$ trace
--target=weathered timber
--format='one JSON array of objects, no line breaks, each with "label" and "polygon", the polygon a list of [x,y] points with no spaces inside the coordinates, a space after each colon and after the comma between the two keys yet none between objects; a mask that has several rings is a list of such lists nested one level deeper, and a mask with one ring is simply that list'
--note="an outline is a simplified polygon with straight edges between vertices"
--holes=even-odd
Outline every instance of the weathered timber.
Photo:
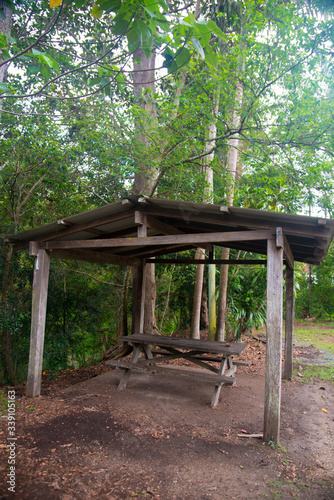
[{"label": "weathered timber", "polygon": [[[200,360],[214,362],[219,362],[219,364],[222,360],[222,357],[216,357],[205,355],[196,355],[192,357]],[[242,360],[237,360],[233,359],[233,364],[237,366],[251,366],[251,362]],[[152,349],[153,356],[154,355],[160,355],[167,356],[172,354],[167,351],[163,351],[156,349]]]},{"label": "weathered timber", "polygon": [[201,373],[201,370],[187,370],[180,368],[170,368],[157,366],[143,365],[137,363],[133,363],[119,360],[108,360],[105,364],[123,369],[143,371],[149,372],[153,374],[160,373],[167,375],[178,375],[206,381],[215,383],[224,384],[229,384],[231,385],[235,383],[235,377],[227,376],[211,374],[205,372]]},{"label": "weathered timber", "polygon": [[267,328],[266,341],[266,365],[265,388],[264,436],[266,442],[272,441],[276,443],[279,441],[280,419],[281,389],[282,355],[282,332],[283,310],[283,248],[276,248],[276,241],[268,240],[267,265],[267,318],[266,322]]},{"label": "weathered timber", "polygon": [[238,434],[238,437],[243,438],[248,438],[263,439],[263,433],[252,434],[244,433],[242,434]]},{"label": "weathered timber", "polygon": [[214,341],[203,340],[162,336],[156,335],[138,334],[136,333],[130,336],[121,337],[117,340],[120,342],[128,342],[134,345],[137,344],[147,344],[165,347],[171,347],[179,349],[191,350],[195,350],[200,353],[213,353],[239,356],[248,347],[247,344],[239,343],[230,343]]},{"label": "weathered timber", "polygon": [[[232,227],[268,229],[272,229],[274,222],[269,220],[262,216],[257,219],[252,216],[233,215],[232,213],[227,217],[220,212],[214,213],[205,213],[199,209],[185,211],[173,208],[168,208],[168,214],[161,208],[157,206],[151,206],[143,208],[144,214],[165,217],[176,220],[180,228],[182,223],[184,227],[192,227],[192,222],[201,223],[209,223],[224,226],[228,225]],[[326,238],[330,237],[330,229],[326,226],[318,226],[315,228],[310,221],[309,225],[306,217],[304,221],[305,223],[302,227],[300,222],[290,222],[286,216],[286,221],[281,221],[280,224],[284,231],[297,235],[305,235],[308,226],[310,229],[310,234],[315,237],[317,236]]]},{"label": "weathered timber", "polygon": [[234,231],[223,233],[210,233],[188,234],[160,236],[131,238],[120,238],[102,239],[84,240],[58,241],[42,243],[38,244],[40,248],[51,249],[104,248],[130,247],[143,246],[155,246],[181,244],[192,244],[246,241],[251,241],[266,240],[274,237],[272,231],[263,230],[256,230],[254,231]]},{"label": "weathered timber", "polygon": [[[69,236],[77,233],[86,231],[91,233],[91,229],[120,220],[125,219],[133,219],[135,213],[127,211],[126,212],[113,214],[97,218],[91,221],[75,224],[77,223],[70,223],[69,227],[62,228],[57,231],[53,232],[45,238],[45,235],[35,238],[35,241],[42,241],[47,239],[49,241]],[[13,241],[15,250],[27,248],[29,242],[25,241],[19,242]],[[65,220],[65,224],[67,225]]]},{"label": "weathered timber", "polygon": [[[136,366],[136,364],[141,354],[141,349],[137,346],[135,346],[131,357],[131,361],[126,363],[130,366],[125,367],[125,369],[122,376],[118,386],[118,390],[120,391],[126,388],[129,379],[131,375],[131,370],[132,366]],[[122,363],[122,361],[111,360],[106,362],[106,364],[111,364],[112,362],[117,363]]]},{"label": "weathered timber", "polygon": [[100,252],[85,250],[75,249],[70,250],[50,250],[49,253],[51,258],[69,260],[76,260],[86,262],[105,263],[107,264],[131,266],[137,266],[140,264],[140,260],[135,258],[128,257],[124,257],[120,255],[116,255]]},{"label": "weathered timber", "polygon": [[291,381],[293,369],[293,333],[294,311],[294,269],[289,267],[286,270],[286,301],[285,308],[286,306],[285,323],[285,346],[284,369],[284,378]]},{"label": "weathered timber", "polygon": [[[183,258],[167,259],[160,258],[153,261],[158,264],[203,264],[201,265],[210,264],[220,264],[243,265],[267,265],[267,261],[263,259],[247,259],[249,260],[233,259],[229,260],[225,259],[204,259],[206,260],[198,259],[191,259]],[[150,259],[147,259],[147,263],[151,262]]]},{"label": "weathered timber", "polygon": [[143,332],[144,328],[144,322],[145,300],[146,276],[146,265],[144,261],[142,261],[138,266],[133,268],[133,287],[132,296],[133,294],[132,303],[132,332]]},{"label": "weathered timber", "polygon": [[169,246],[157,247],[133,247],[129,249],[129,247],[124,251],[117,249],[117,254],[128,257],[133,258],[143,258],[148,259],[148,258],[152,259],[156,256],[166,255],[166,254],[193,249],[195,245],[167,245]]},{"label": "weathered timber", "polygon": [[29,397],[39,396],[41,391],[41,383],[43,356],[46,312],[48,283],[50,261],[50,257],[45,250],[40,250],[35,260],[32,296],[32,313],[31,324],[30,347],[26,395]]},{"label": "weathered timber", "polygon": [[[185,234],[185,232],[175,227],[165,223],[161,221],[157,218],[151,216],[147,216],[147,223],[148,227],[152,229],[165,235]],[[201,247],[206,249],[210,251],[212,247],[212,245],[206,244],[202,244],[202,246]]]},{"label": "weathered timber", "polygon": [[292,268],[294,267],[294,259],[290,246],[282,228],[277,228],[276,231],[276,246],[279,248],[283,248],[284,254],[284,256],[287,262],[289,267]]}]

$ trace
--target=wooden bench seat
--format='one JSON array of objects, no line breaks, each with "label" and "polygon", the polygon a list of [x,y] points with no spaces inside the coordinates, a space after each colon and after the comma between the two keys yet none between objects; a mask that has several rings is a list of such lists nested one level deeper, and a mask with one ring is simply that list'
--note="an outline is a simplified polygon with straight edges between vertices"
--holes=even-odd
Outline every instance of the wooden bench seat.
[{"label": "wooden bench seat", "polygon": [[181,368],[170,368],[153,365],[137,363],[132,363],[128,361],[114,360],[107,360],[106,364],[117,368],[144,371],[154,374],[157,373],[161,373],[165,375],[177,375],[182,376],[189,377],[219,384],[223,384],[222,383],[231,385],[235,384],[235,377],[215,374],[205,373],[206,372],[201,373],[201,370],[185,370]]}]

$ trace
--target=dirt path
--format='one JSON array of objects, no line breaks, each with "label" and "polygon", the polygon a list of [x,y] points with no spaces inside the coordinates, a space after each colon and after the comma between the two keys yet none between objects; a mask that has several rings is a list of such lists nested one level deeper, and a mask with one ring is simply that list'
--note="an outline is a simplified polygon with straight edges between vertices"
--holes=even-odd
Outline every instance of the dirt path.
[{"label": "dirt path", "polygon": [[[219,406],[214,411],[209,405],[212,389],[208,384],[179,378],[155,377],[146,374],[131,378],[127,389],[119,393],[116,389],[120,374],[116,371],[111,371],[77,384],[79,372],[71,372],[71,383],[62,377],[46,385],[43,397],[33,400],[22,397],[17,402],[16,494],[8,492],[5,480],[0,488],[0,498],[45,499],[125,499],[138,498],[209,500],[258,498],[281,499],[334,499],[334,384],[319,382],[304,384],[300,382],[283,382],[282,392],[281,443],[272,447],[263,445],[262,440],[237,437],[243,433],[262,433],[264,400],[264,343],[252,341],[245,357],[252,361],[251,368],[240,368],[237,373],[237,385],[223,388]],[[1,477],[6,478],[8,452],[6,448],[7,420],[2,417]],[[103,366],[95,368],[95,374],[102,370]]]}]

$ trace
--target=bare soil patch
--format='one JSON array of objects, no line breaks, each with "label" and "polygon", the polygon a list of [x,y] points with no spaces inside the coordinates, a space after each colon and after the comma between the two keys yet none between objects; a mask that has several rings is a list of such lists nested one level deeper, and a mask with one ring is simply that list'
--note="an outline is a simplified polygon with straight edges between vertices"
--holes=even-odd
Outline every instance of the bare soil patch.
[{"label": "bare soil patch", "polygon": [[[25,388],[17,389],[17,419],[16,494],[8,492],[6,482],[8,451],[6,447],[7,431],[7,418],[1,418],[1,474],[0,498],[44,499],[61,500],[105,498],[110,499],[152,498],[171,500],[209,500],[257,498],[284,499],[292,498],[334,500],[334,385],[328,382],[315,381],[305,384],[298,380],[282,383],[281,445],[265,446],[260,439],[240,438],[240,433],[262,433],[264,402],[265,343],[245,338],[250,344],[242,358],[252,362],[252,367],[240,367],[236,373],[237,385],[223,387],[217,410],[209,406],[213,389],[208,383],[177,377],[155,376],[144,374],[133,375],[125,391],[116,391],[120,371],[110,370],[103,364],[87,369],[63,372],[55,380],[44,380],[41,398],[27,399],[23,394]],[[303,347],[298,347],[299,356]]]}]

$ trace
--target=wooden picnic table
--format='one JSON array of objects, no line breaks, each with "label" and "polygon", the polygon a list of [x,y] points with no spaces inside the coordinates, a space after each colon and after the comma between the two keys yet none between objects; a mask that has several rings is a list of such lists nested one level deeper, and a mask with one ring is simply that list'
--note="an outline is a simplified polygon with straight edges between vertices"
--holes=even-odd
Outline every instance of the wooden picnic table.
[{"label": "wooden picnic table", "polygon": [[[130,361],[118,360],[107,360],[106,364],[125,370],[118,385],[118,391],[126,388],[133,369],[170,375],[176,374],[213,382],[215,386],[211,404],[213,408],[217,405],[222,385],[226,384],[235,385],[235,372],[238,365],[250,366],[249,362],[232,359],[239,356],[247,349],[247,344],[239,343],[229,343],[223,342],[144,334],[134,334],[121,337],[117,340],[134,347]],[[181,358],[185,359],[196,365],[206,369],[202,374],[200,370],[188,370],[157,366],[160,363]],[[219,363],[219,368],[209,363],[213,361]],[[151,346],[158,348],[152,350]]]}]

